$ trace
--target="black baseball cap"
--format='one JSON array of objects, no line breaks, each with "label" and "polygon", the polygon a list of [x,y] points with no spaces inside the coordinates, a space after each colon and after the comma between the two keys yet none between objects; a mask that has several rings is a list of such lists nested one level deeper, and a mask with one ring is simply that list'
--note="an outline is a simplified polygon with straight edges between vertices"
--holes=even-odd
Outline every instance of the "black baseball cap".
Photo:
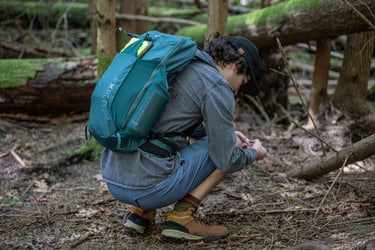
[{"label": "black baseball cap", "polygon": [[244,37],[240,36],[233,36],[230,40],[231,45],[239,54],[245,58],[251,78],[247,84],[241,86],[240,91],[241,91],[252,96],[256,96],[259,95],[259,86],[255,76],[255,74],[258,70],[260,62],[260,58],[258,50],[256,46],[248,39]]}]

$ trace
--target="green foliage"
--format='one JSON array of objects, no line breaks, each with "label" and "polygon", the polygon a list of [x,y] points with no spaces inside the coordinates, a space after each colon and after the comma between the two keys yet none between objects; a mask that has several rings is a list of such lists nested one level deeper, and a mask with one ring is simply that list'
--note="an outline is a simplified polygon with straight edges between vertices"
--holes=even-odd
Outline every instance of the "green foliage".
[{"label": "green foliage", "polygon": [[28,21],[28,23],[39,26],[43,28],[51,27],[55,27],[66,11],[66,17],[68,21],[69,28],[82,27],[88,27],[88,20],[90,8],[88,3],[80,3],[76,2],[72,4],[70,1],[18,1],[2,0],[0,6],[0,13],[9,13],[9,16],[3,15],[0,20],[5,20],[14,16],[25,17]]},{"label": "green foliage", "polygon": [[24,202],[25,201],[25,197],[21,196],[15,196],[8,198],[5,202],[5,204],[10,205],[14,205],[18,203]]},{"label": "green foliage", "polygon": [[88,155],[89,160],[93,161],[94,160],[100,157],[100,155],[103,149],[103,145],[102,147],[96,140],[92,139],[91,140],[87,140],[84,145],[75,152],[78,155]]},{"label": "green foliage", "polygon": [[189,18],[196,15],[201,13],[202,11],[195,6],[187,6],[183,8],[167,7],[157,7],[149,6],[148,11],[149,9],[149,15],[155,17],[168,17],[185,18]]},{"label": "green foliage", "polygon": [[105,55],[101,53],[97,53],[97,59],[98,57],[97,64],[97,79],[101,79],[100,78],[103,74],[110,64],[112,62],[113,58],[112,56]]},{"label": "green foliage", "polygon": [[32,78],[35,77],[37,71],[43,70],[44,66],[47,62],[52,60],[56,61],[61,59],[5,59],[0,61],[0,88],[13,87],[21,86],[25,84],[28,78]]},{"label": "green foliage", "polygon": [[253,175],[258,176],[263,176],[264,175],[262,171],[256,168],[251,168]]}]

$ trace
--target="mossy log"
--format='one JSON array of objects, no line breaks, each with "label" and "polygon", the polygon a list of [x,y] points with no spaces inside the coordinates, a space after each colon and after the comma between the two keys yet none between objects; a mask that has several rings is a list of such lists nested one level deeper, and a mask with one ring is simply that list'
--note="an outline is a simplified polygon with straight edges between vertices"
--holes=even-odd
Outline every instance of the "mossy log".
[{"label": "mossy log", "polygon": [[[227,34],[234,35],[241,35],[249,38],[261,49],[277,48],[276,38],[279,38],[283,45],[295,44],[301,42],[305,42],[330,38],[334,38],[340,35],[356,33],[367,31],[374,28],[374,24],[371,25],[366,21],[373,20],[373,13],[375,13],[375,0],[355,0],[351,1],[341,0],[287,0],[275,5],[258,10],[245,14],[228,17],[227,28]],[[201,44],[203,44],[207,26],[204,25],[181,28],[176,34],[181,35],[190,36]]]},{"label": "mossy log", "polygon": [[0,60],[0,78],[2,79],[0,83],[0,114],[16,114],[39,115],[46,115],[57,116],[65,114],[71,114],[88,112],[91,94],[96,83],[96,59],[69,59],[69,61],[60,58],[58,59],[16,59]]}]

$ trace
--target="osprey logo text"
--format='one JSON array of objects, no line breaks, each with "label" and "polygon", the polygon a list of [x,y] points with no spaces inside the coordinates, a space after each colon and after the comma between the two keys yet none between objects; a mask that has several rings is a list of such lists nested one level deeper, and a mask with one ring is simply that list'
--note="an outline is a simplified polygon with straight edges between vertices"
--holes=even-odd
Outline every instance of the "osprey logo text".
[{"label": "osprey logo text", "polygon": [[118,79],[116,76],[113,80],[113,82],[109,84],[107,89],[106,92],[106,93],[103,97],[101,105],[103,107],[107,106],[108,102],[108,100],[115,86],[118,81]]}]

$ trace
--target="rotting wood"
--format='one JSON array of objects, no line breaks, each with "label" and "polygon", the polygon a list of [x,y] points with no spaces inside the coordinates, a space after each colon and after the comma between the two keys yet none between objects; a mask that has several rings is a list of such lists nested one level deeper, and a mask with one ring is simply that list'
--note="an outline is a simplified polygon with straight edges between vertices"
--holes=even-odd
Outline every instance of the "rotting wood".
[{"label": "rotting wood", "polygon": [[86,60],[59,62],[47,62],[42,71],[36,72],[36,74],[32,79],[28,79],[23,86],[14,87],[0,88],[0,114],[6,114],[51,115],[56,116],[67,114],[78,114],[88,112],[92,90],[94,89],[96,82],[96,59],[84,59]]},{"label": "rotting wood", "polygon": [[76,52],[70,48],[68,50],[64,50],[51,48],[45,45],[39,45],[23,44],[13,41],[9,41],[3,38],[0,38],[0,47],[20,53],[23,57],[33,58],[37,58],[66,57],[72,57],[77,56]]}]

